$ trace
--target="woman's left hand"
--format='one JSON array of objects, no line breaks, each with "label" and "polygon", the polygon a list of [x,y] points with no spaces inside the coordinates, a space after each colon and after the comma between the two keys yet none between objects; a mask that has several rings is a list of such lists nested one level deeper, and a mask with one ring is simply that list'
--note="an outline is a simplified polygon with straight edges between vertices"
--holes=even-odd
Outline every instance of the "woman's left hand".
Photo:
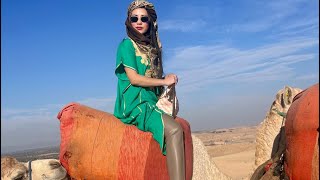
[{"label": "woman's left hand", "polygon": [[[178,76],[174,74],[169,74],[165,76],[165,79],[173,79],[174,80],[172,84],[177,84],[178,82]],[[171,85],[171,84],[170,83],[170,85]]]}]

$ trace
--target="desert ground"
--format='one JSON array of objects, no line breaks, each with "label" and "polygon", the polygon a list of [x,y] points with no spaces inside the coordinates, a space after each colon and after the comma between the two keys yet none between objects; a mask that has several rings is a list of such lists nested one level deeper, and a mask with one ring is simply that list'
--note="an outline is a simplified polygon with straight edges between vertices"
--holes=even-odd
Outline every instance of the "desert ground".
[{"label": "desert ground", "polygon": [[[256,125],[251,127],[240,127],[224,129],[219,129],[204,131],[197,132],[193,132],[194,135],[200,139],[201,139],[207,149],[208,153],[211,157],[212,162],[214,162],[221,172],[229,176],[235,180],[248,179],[248,174],[253,172],[252,168],[254,161],[255,149],[255,145]],[[59,151],[59,147],[49,147],[45,148],[32,150],[9,154],[5,155],[10,155],[16,157],[20,161],[26,161],[30,160],[51,158],[58,159]]]},{"label": "desert ground", "polygon": [[223,129],[218,129],[210,131],[194,132],[193,134],[200,139],[201,139],[207,149],[208,153],[211,157],[212,162],[214,162],[221,172],[229,176],[235,180],[248,179],[248,175],[253,172],[253,168],[255,153],[255,138],[256,134],[257,126],[253,126],[251,127],[242,127]]}]

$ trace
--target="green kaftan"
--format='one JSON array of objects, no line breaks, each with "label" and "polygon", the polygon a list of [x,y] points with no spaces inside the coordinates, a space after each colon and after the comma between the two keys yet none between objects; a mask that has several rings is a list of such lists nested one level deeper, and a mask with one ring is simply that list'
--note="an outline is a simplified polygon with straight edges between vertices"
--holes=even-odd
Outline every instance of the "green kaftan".
[{"label": "green kaftan", "polygon": [[139,74],[145,76],[146,69],[150,69],[150,61],[145,54],[140,52],[137,46],[134,41],[126,37],[118,46],[116,64],[116,68],[115,73],[118,78],[117,93],[117,98],[115,104],[114,112],[114,116],[116,117],[126,124],[130,124],[134,125],[139,129],[143,131],[147,131],[152,133],[155,140],[159,143],[162,153],[166,156],[166,151],[164,139],[164,126],[162,116],[163,111],[157,108],[156,104],[158,100],[157,95],[159,95],[155,93],[154,87],[153,89],[146,87],[135,86],[131,84],[125,72],[124,67],[130,68],[134,70]]}]

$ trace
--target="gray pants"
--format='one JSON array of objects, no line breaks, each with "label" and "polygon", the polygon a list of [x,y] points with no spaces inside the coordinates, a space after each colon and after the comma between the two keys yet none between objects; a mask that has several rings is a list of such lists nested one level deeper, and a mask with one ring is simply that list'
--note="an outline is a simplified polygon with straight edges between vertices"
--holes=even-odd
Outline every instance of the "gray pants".
[{"label": "gray pants", "polygon": [[165,129],[164,130],[165,140],[166,144],[167,160],[167,164],[170,180],[185,180],[185,166],[184,145],[183,134],[183,130],[178,122],[175,121],[171,116],[164,114],[163,115],[163,120]]}]

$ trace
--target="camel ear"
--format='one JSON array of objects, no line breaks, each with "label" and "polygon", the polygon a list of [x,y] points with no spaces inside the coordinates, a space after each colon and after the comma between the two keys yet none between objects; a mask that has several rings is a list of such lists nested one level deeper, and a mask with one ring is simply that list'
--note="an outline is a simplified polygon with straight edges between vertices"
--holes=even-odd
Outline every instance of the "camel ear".
[{"label": "camel ear", "polygon": [[285,86],[285,90],[283,95],[283,99],[285,104],[290,105],[291,104],[292,94],[293,96],[292,89],[292,88],[288,86]]}]

